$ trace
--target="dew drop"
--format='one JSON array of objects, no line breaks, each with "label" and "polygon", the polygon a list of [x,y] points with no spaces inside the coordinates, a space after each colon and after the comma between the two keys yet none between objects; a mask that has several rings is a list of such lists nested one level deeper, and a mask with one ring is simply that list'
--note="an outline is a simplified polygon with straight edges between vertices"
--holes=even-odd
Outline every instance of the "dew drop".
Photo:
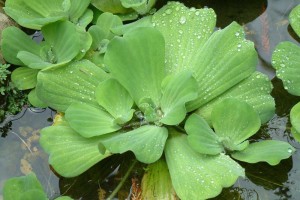
[{"label": "dew drop", "polygon": [[239,34],[241,33],[237,32],[236,31],[235,36],[239,36]]},{"label": "dew drop", "polygon": [[290,148],[288,148],[288,153],[292,153],[294,151]]},{"label": "dew drop", "polygon": [[172,10],[171,9],[167,9],[166,12],[166,14],[171,14],[172,12]]},{"label": "dew drop", "polygon": [[195,15],[199,16],[201,14],[199,13],[201,12],[197,11],[196,10]]},{"label": "dew drop", "polygon": [[182,24],[186,23],[186,17],[182,16],[179,21],[181,25]]},{"label": "dew drop", "polygon": [[281,67],[285,67],[285,64],[280,64]]}]

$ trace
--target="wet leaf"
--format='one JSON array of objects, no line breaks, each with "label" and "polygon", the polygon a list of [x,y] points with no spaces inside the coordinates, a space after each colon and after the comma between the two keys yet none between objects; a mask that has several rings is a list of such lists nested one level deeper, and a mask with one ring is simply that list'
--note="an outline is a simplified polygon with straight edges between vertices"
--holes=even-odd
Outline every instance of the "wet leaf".
[{"label": "wet leaf", "polygon": [[231,156],[235,159],[246,162],[251,163],[255,163],[264,161],[270,164],[271,165],[277,165],[282,159],[286,159],[290,157],[294,152],[295,150],[289,143],[281,141],[271,140],[264,140],[266,141],[262,141],[249,144],[249,145],[245,150],[237,152],[232,153]]},{"label": "wet leaf", "polygon": [[65,112],[65,117],[71,127],[82,136],[86,138],[103,135],[109,133],[110,133],[118,130],[122,128],[119,126],[114,122],[115,120],[110,114],[103,110],[99,107],[94,107],[86,104],[80,103],[72,103]]},{"label": "wet leaf", "polygon": [[97,107],[98,105],[94,96],[95,89],[99,84],[102,81],[110,77],[104,71],[89,61],[85,60],[81,60],[58,68],[52,68],[40,71],[38,76],[37,91],[37,96],[44,102],[49,106],[59,111],[64,111],[74,102],[80,102],[95,106]]},{"label": "wet leaf", "polygon": [[180,74],[167,76],[162,83],[162,90],[161,107],[163,114],[163,118],[159,121],[168,125],[175,125],[180,123],[185,117],[187,112],[185,106],[186,103],[197,98],[197,89],[198,89],[196,80],[192,76],[191,72],[184,72]]},{"label": "wet leaf", "polygon": [[14,84],[18,89],[22,90],[31,89],[35,87],[37,83],[37,75],[39,71],[40,70],[24,67],[19,67],[12,72],[11,78]]},{"label": "wet leaf", "polygon": [[160,32],[152,28],[137,28],[127,33],[121,38],[115,37],[109,44],[105,56],[104,61],[111,73],[112,77],[117,79],[126,89],[130,94],[137,105],[139,106],[139,102],[144,98],[150,98],[157,107],[161,94],[161,83],[165,75],[164,64],[164,40]]},{"label": "wet leaf", "polygon": [[173,186],[179,198],[188,200],[189,199],[208,199],[217,196],[221,191],[223,187],[228,187],[234,184],[239,176],[244,176],[244,169],[229,157],[223,154],[215,156],[209,156],[198,153],[191,149],[188,143],[185,135],[176,132],[172,129],[172,137],[167,140],[165,150],[165,155]]},{"label": "wet leaf", "polygon": [[123,153],[127,151],[132,151],[135,155],[137,159],[142,162],[147,164],[152,163],[158,160],[162,155],[166,140],[168,136],[168,132],[166,128],[150,125],[147,125],[140,127],[131,131],[123,133],[117,133],[108,135],[102,142],[106,149],[113,153]]},{"label": "wet leaf", "polygon": [[112,115],[118,124],[123,124],[127,122],[132,118],[134,110],[132,109],[131,109],[133,105],[133,101],[131,97],[122,85],[121,85],[114,79],[109,79],[105,81],[104,81],[97,86],[96,91],[96,97],[97,101],[102,107],[106,109],[106,111]]},{"label": "wet leaf", "polygon": [[61,175],[65,177],[73,177],[78,175],[84,172],[92,166],[101,160],[111,155],[109,152],[105,152],[105,154],[100,154],[98,147],[99,142],[101,142],[101,137],[85,138],[81,136],[71,128],[65,125],[60,125],[58,126],[53,126],[42,129],[41,134],[40,143],[46,152],[50,154],[49,160],[49,164]]}]

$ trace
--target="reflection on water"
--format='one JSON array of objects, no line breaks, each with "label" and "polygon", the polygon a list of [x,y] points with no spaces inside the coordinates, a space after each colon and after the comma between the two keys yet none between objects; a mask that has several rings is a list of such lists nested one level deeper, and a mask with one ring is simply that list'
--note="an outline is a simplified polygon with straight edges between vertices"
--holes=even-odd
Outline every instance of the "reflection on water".
[{"label": "reflection on water", "polygon": [[49,168],[48,161],[48,155],[42,151],[38,143],[39,137],[39,130],[44,127],[49,126],[52,122],[52,117],[54,113],[49,109],[38,109],[24,108],[21,113],[15,116],[7,116],[4,122],[0,124],[0,128],[2,137],[0,137],[0,188],[0,199],[2,200],[2,192],[3,184],[5,180],[12,177],[25,175],[32,171],[35,172],[42,184],[49,197],[52,198],[59,195],[58,179]]}]

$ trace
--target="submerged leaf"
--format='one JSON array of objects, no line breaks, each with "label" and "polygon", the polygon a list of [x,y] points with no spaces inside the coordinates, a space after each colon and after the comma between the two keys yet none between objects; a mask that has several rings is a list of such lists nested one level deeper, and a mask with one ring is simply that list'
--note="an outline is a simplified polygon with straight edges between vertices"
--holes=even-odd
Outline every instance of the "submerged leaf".
[{"label": "submerged leaf", "polygon": [[138,28],[126,33],[125,33],[123,38],[114,38],[109,44],[104,58],[105,64],[111,72],[112,77],[118,80],[126,89],[130,94],[137,105],[139,106],[140,101],[144,98],[150,98],[157,107],[159,105],[159,101],[161,94],[161,83],[165,75],[164,64],[164,40],[160,32],[152,28]]},{"label": "submerged leaf", "polygon": [[72,103],[65,112],[65,117],[71,127],[75,130],[82,136],[86,138],[103,135],[109,133],[119,130],[121,127],[116,124],[114,119],[110,114],[98,107],[94,107],[86,104],[78,103]]},{"label": "submerged leaf", "polygon": [[43,70],[39,72],[38,78],[38,82],[36,87],[37,91],[37,96],[50,107],[63,112],[74,102],[80,102],[94,106],[98,106],[94,95],[95,89],[99,84],[101,82],[105,80],[110,76],[104,72],[104,71],[89,61],[85,60],[82,60],[77,62],[71,63],[61,67],[57,68],[52,68]]},{"label": "submerged leaf", "polygon": [[218,137],[209,126],[205,120],[198,115],[196,114],[192,114],[187,120],[185,124],[185,129],[188,135],[187,140],[192,149],[199,153],[213,155],[219,154],[224,151],[223,145],[219,142],[219,138]]},{"label": "submerged leaf", "polygon": [[281,79],[283,81],[284,87],[288,92],[294,95],[300,96],[300,81],[299,77],[300,71],[300,47],[297,45],[290,42],[282,42],[278,45],[277,45],[275,50],[272,56],[272,64],[275,69],[276,69],[276,73],[277,77]]},{"label": "submerged leaf", "polygon": [[168,132],[166,128],[162,127],[155,126],[149,125],[144,126],[140,127],[131,131],[123,133],[117,133],[108,135],[102,142],[106,149],[113,153],[123,153],[127,151],[132,151],[140,162],[147,163],[152,163],[158,160],[162,155],[166,140],[168,136]]},{"label": "submerged leaf", "polygon": [[42,129],[41,134],[40,143],[43,148],[46,152],[50,154],[49,160],[49,164],[61,175],[65,177],[72,177],[77,176],[85,171],[98,162],[107,157],[111,154],[108,152],[102,154],[99,152],[98,145],[101,141],[101,137],[84,138],[68,126],[62,125],[60,126],[55,126],[49,127]]},{"label": "submerged leaf", "polygon": [[245,102],[233,98],[229,98],[224,100],[215,106],[212,111],[211,118],[212,116],[212,124],[215,132],[223,143],[227,148],[233,151],[238,149],[240,144],[247,139],[256,133],[259,129],[261,124],[260,119],[257,113],[250,105]]},{"label": "submerged leaf", "polygon": [[228,187],[234,184],[239,176],[244,176],[244,169],[240,166],[228,156],[222,154],[215,156],[211,156],[200,154],[191,149],[188,143],[185,135],[176,132],[172,129],[172,137],[167,140],[165,150],[165,154],[173,186],[178,196],[183,200],[198,199],[208,199],[217,196],[221,191],[223,187]]},{"label": "submerged leaf", "polygon": [[294,128],[296,133],[300,133],[300,102],[298,103],[291,109],[290,116],[291,123],[293,127]]},{"label": "submerged leaf", "polygon": [[235,159],[246,162],[251,163],[255,163],[264,161],[270,164],[271,165],[277,165],[281,160],[289,158],[294,152],[295,150],[291,145],[286,142],[281,141],[269,140],[265,140],[267,141],[263,141],[252,143],[248,146],[245,150],[232,153],[231,156]]},{"label": "submerged leaf", "polygon": [[96,98],[98,103],[109,113],[116,119],[116,123],[121,124],[123,124],[127,122],[132,118],[134,110],[132,109],[131,109],[133,105],[133,100],[123,86],[118,83],[115,79],[109,79],[105,81],[104,81],[97,86],[96,91]]},{"label": "submerged leaf", "polygon": [[162,83],[162,98],[160,102],[161,104],[161,109],[163,113],[163,118],[159,121],[164,124],[171,125],[175,125],[180,123],[185,117],[187,112],[185,106],[186,103],[197,98],[197,90],[198,88],[197,83],[190,72],[184,72],[179,74],[174,75],[170,75],[165,78]]},{"label": "submerged leaf", "polygon": [[11,77],[12,81],[16,87],[20,90],[22,90],[31,89],[35,87],[37,82],[37,75],[39,71],[40,70],[23,67],[19,67],[13,71]]}]

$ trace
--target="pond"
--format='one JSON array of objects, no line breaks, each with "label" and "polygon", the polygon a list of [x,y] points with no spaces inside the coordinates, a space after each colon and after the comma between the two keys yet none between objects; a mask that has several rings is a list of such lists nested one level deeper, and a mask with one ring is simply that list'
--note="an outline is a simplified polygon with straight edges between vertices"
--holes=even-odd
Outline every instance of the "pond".
[{"label": "pond", "polygon": [[[262,126],[258,134],[252,137],[250,141],[257,141],[270,138],[285,141],[291,144],[296,150],[292,157],[282,161],[274,167],[264,163],[252,164],[239,163],[245,168],[246,178],[239,178],[232,187],[225,188],[219,196],[213,199],[224,199],[237,200],[241,199],[250,200],[262,199],[267,200],[281,199],[294,200],[300,199],[300,144],[296,142],[291,133],[291,126],[289,115],[291,108],[300,101],[300,97],[294,96],[285,91],[281,80],[274,78],[275,73],[271,65],[271,56],[276,45],[281,41],[291,41],[295,43],[300,40],[289,26],[288,15],[291,9],[300,3],[300,0],[260,0],[252,1],[230,0],[184,0],[185,5],[196,8],[206,6],[215,10],[217,14],[217,28],[223,28],[235,20],[244,27],[248,38],[254,42],[260,59],[257,69],[269,76],[274,87],[272,93],[276,103],[276,113],[271,120]],[[65,178],[58,175],[48,164],[48,157],[39,145],[39,130],[52,124],[56,113],[55,110],[30,108],[24,106],[22,111],[16,115],[8,115],[0,125],[1,136],[0,141],[0,200],[2,200],[2,190],[4,181],[9,178],[26,174],[31,171],[35,172],[50,199],[63,195],[69,196],[75,199],[88,200],[106,199],[115,191],[124,177],[128,176],[114,199],[140,199],[133,196],[139,194],[141,182],[146,165],[139,163],[135,163],[134,154],[128,153],[121,156],[117,155],[112,156],[97,164],[80,176],[73,178]],[[167,1],[158,1],[157,8],[165,5]]]}]

